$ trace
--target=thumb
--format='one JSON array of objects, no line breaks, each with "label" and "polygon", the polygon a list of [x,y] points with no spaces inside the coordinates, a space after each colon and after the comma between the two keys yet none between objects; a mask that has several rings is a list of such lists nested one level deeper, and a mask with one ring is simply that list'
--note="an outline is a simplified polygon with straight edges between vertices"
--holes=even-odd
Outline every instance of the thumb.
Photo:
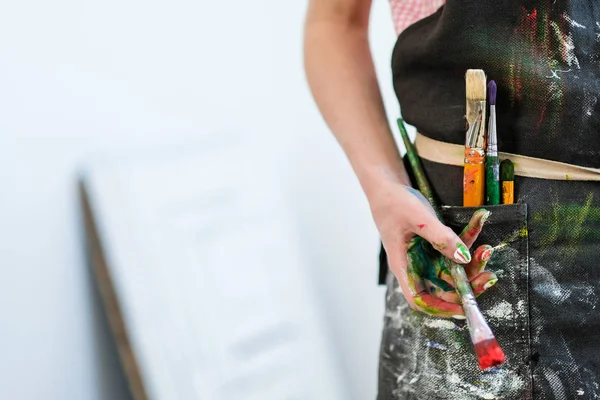
[{"label": "thumb", "polygon": [[418,227],[414,231],[414,233],[431,243],[432,246],[446,257],[460,264],[468,264],[471,260],[471,256],[466,245],[452,229],[446,226],[439,221],[436,216],[429,213],[421,213],[419,218],[421,222],[412,225]]}]

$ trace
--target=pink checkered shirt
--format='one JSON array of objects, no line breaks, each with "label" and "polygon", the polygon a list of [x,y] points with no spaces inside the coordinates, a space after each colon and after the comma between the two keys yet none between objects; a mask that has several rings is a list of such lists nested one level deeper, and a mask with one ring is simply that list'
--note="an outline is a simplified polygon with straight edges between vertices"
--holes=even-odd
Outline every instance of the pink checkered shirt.
[{"label": "pink checkered shirt", "polygon": [[410,25],[436,12],[445,2],[445,0],[390,0],[390,2],[395,29],[397,34],[399,34]]}]

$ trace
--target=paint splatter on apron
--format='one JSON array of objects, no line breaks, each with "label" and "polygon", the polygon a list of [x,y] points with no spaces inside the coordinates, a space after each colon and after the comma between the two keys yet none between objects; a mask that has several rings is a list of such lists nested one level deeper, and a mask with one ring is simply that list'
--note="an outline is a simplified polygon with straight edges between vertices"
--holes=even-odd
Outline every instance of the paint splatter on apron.
[{"label": "paint splatter on apron", "polygon": [[[496,273],[500,281],[477,300],[508,357],[503,367],[484,372],[479,371],[464,322],[433,318],[410,310],[392,274],[387,272],[386,314],[381,346],[378,400],[495,399],[575,400],[600,398],[600,182],[556,181],[517,177],[515,183],[516,205],[489,206],[492,213],[477,243],[499,246],[486,268]],[[394,83],[404,118],[427,137],[464,145],[465,125],[464,72],[469,68],[481,68],[498,83],[498,135],[500,151],[600,168],[600,2],[563,0],[482,2],[467,0],[448,0],[440,11],[408,28],[400,35],[393,56]],[[462,168],[424,161],[425,170],[442,204],[447,223],[458,232],[466,223],[474,210],[462,206]],[[384,251],[381,265],[387,266]]]}]

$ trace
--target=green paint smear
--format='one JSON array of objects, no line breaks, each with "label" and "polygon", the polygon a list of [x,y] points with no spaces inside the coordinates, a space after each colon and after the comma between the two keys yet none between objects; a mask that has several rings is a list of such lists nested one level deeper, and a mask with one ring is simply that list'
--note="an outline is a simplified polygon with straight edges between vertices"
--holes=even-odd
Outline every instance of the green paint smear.
[{"label": "green paint smear", "polygon": [[471,257],[469,251],[465,245],[459,242],[456,243],[457,249],[462,255],[465,259],[469,260]]},{"label": "green paint smear", "polygon": [[441,278],[442,274],[450,274],[445,262],[444,257],[426,241],[419,237],[414,237],[412,245],[408,253],[409,263],[409,273],[412,273],[424,279],[427,279],[445,291],[454,291],[454,288]]},{"label": "green paint smear", "polygon": [[594,195],[593,193],[589,193],[583,205],[579,204],[564,204],[557,202],[553,202],[549,208],[543,209],[532,214],[531,219],[536,228],[536,244],[542,247],[550,246],[560,244],[566,256],[571,256],[575,254],[577,246],[584,240],[591,242],[596,242],[600,240],[600,229],[589,229],[590,224],[600,224],[600,206],[592,206]]},{"label": "green paint smear", "polygon": [[500,183],[496,174],[499,167],[498,162],[498,157],[494,156],[486,157],[486,204],[492,205],[496,205],[500,204]]}]

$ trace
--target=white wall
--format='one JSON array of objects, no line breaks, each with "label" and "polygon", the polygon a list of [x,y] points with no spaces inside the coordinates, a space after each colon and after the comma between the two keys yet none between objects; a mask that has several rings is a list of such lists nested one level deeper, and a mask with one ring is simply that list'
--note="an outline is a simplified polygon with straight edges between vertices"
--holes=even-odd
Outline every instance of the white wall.
[{"label": "white wall", "polygon": [[[127,0],[80,1],[70,0],[22,0],[4,2],[0,7],[0,311],[1,327],[0,398],[14,400],[116,400],[128,398],[85,262],[76,193],[76,172],[90,155],[125,148],[152,146],[214,132],[242,131],[264,145],[264,152],[277,153],[278,167],[298,216],[304,245],[313,268],[311,272],[320,293],[320,304],[330,323],[347,382],[356,400],[375,398],[378,344],[383,310],[383,288],[376,286],[378,241],[366,203],[344,157],[316,111],[304,80],[301,57],[301,31],[306,1],[257,0],[253,1]],[[390,81],[389,62],[394,36],[386,0],[376,0],[372,36],[374,52],[391,118],[397,115]]]}]

